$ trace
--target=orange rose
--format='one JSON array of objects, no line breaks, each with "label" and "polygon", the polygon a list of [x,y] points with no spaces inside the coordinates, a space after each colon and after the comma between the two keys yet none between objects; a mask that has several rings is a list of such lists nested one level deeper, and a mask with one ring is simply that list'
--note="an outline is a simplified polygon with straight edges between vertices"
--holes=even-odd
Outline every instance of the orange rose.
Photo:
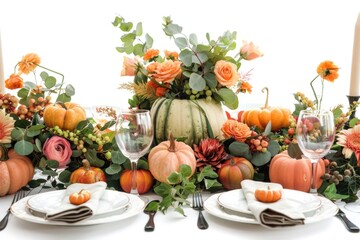
[{"label": "orange rose", "polygon": [[147,66],[147,70],[148,74],[150,74],[155,73],[155,72],[157,68],[160,63],[158,62],[153,62]]},{"label": "orange rose", "polygon": [[135,76],[135,70],[136,72],[138,62],[139,62],[137,58],[134,58],[134,59],[124,56],[123,64],[123,68],[121,72],[121,76]]},{"label": "orange rose", "polygon": [[146,60],[144,61],[149,60],[159,55],[159,50],[154,49],[150,49],[144,54],[143,59]]},{"label": "orange rose", "polygon": [[23,73],[26,74],[30,73],[29,72],[34,70],[40,63],[40,58],[37,54],[33,53],[28,53],[30,54],[26,54],[18,64],[18,70]]},{"label": "orange rose", "polygon": [[259,49],[259,48],[252,43],[253,42],[248,43],[245,41],[243,41],[243,45],[240,50],[240,54],[243,59],[248,60],[252,60],[257,58],[263,56],[263,54]]},{"label": "orange rose", "polygon": [[11,74],[11,75],[5,82],[6,89],[7,88],[13,90],[15,89],[22,88],[24,84],[23,83],[23,79],[17,74]]},{"label": "orange rose", "polygon": [[222,60],[216,62],[215,66],[214,71],[216,78],[217,81],[223,86],[230,87],[234,85],[239,79],[240,75],[237,71],[237,66],[234,64],[230,62]]},{"label": "orange rose", "polygon": [[165,52],[165,55],[166,59],[177,60],[178,60],[179,55],[178,53],[174,51],[175,52],[171,52],[167,50],[163,51]]},{"label": "orange rose", "polygon": [[225,138],[233,138],[237,141],[241,142],[245,142],[246,138],[250,137],[252,132],[248,126],[244,123],[239,122],[235,120],[230,120],[227,120],[223,125],[221,129],[223,133]]},{"label": "orange rose", "polygon": [[154,73],[150,73],[150,76],[155,80],[158,82],[169,83],[173,81],[177,76],[181,74],[182,71],[180,66],[181,64],[181,62],[179,61],[175,61],[169,60],[158,64],[154,70]]}]

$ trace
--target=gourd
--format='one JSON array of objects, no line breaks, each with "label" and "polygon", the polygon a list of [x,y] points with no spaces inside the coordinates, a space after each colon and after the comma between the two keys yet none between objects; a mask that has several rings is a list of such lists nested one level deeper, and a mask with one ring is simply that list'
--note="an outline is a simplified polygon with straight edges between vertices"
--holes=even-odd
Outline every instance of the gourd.
[{"label": "gourd", "polygon": [[269,185],[267,189],[256,189],[254,194],[256,199],[261,202],[268,203],[272,203],[277,201],[281,199],[282,195],[282,193],[281,189],[270,189],[270,187]]},{"label": "gourd", "polygon": [[[137,169],[136,173],[137,189],[139,194],[143,194],[149,191],[152,186],[153,186],[153,182],[154,178],[149,170],[141,169]],[[123,190],[128,193],[130,193],[131,189],[132,179],[134,172],[134,171],[126,169],[121,173],[120,178],[120,185]]]},{"label": "gourd", "polygon": [[87,184],[94,183],[99,181],[103,181],[106,182],[106,176],[103,170],[99,168],[95,167],[91,167],[89,161],[85,159],[82,160],[83,166],[77,169],[71,173],[70,179],[70,183],[89,183]]},{"label": "gourd", "polygon": [[242,157],[233,157],[228,160],[227,159],[218,171],[219,180],[225,189],[229,190],[236,189],[240,189],[241,187],[241,181],[245,179],[253,179],[254,173],[255,171],[253,166],[250,161]]},{"label": "gourd", "polygon": [[262,91],[266,90],[267,94],[266,95],[266,101],[264,107],[257,109],[252,109],[243,111],[241,115],[241,122],[246,123],[249,127],[254,126],[258,127],[261,131],[265,129],[268,123],[271,121],[271,130],[274,131],[280,130],[282,128],[287,128],[290,124],[290,119],[291,113],[289,109],[280,107],[268,107],[268,88],[264,87]]},{"label": "gourd", "polygon": [[222,108],[222,105],[214,100],[207,101],[205,99],[193,100],[169,99],[163,98],[158,98],[151,107],[151,113],[154,129],[154,141],[156,145],[163,141],[167,141],[170,131],[176,139],[184,138],[185,143],[192,147],[195,144],[199,144],[200,140],[209,137],[217,137],[221,140],[223,137],[221,132],[221,128],[226,119],[225,113]]},{"label": "gourd", "polygon": [[188,145],[183,142],[179,142],[175,141],[173,136],[174,135],[170,134],[170,140],[162,142],[156,146],[152,148],[148,156],[148,160],[149,170],[155,179],[161,182],[165,183],[169,183],[167,179],[172,173],[176,171],[179,172],[180,168],[180,165],[185,164],[189,165],[191,169],[191,176],[193,175],[196,169],[196,160],[193,149]]},{"label": "gourd", "polygon": [[83,189],[79,192],[72,193],[69,197],[69,200],[71,204],[78,205],[82,204],[86,202],[91,199],[91,195],[90,191]]},{"label": "gourd", "polygon": [[86,119],[86,113],[84,109],[79,105],[75,103],[67,102],[65,103],[61,103],[51,104],[45,107],[43,116],[44,122],[46,126],[51,128],[57,126],[63,130],[70,130],[70,131],[74,130],[78,123]]},{"label": "gourd", "polygon": [[15,150],[13,149],[8,150],[5,146],[0,145],[0,152],[1,156],[0,161],[0,197],[9,194],[13,194],[21,188],[27,185],[29,181],[31,181],[34,175],[34,167],[31,161],[28,157],[17,154]]},{"label": "gourd", "polygon": [[[309,192],[311,184],[311,172],[312,168],[310,160],[302,157],[300,148],[295,143],[291,143],[288,148],[288,149],[274,156],[271,161],[269,168],[269,177],[270,181],[281,184],[284,188],[298,190],[298,191]],[[322,177],[325,173],[325,166],[324,162],[321,158],[316,165],[315,187],[318,188],[320,187],[323,181]]]}]

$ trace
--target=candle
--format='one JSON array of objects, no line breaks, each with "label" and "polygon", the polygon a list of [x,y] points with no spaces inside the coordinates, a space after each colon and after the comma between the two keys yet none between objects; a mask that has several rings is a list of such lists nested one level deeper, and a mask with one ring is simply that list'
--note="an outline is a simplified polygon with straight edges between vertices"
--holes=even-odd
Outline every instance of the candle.
[{"label": "candle", "polygon": [[355,28],[354,40],[353,49],[352,66],[351,75],[350,88],[349,95],[352,96],[360,96],[360,15],[359,13]]},{"label": "candle", "polygon": [[5,93],[5,85],[4,80],[5,82],[4,76],[3,59],[2,55],[1,38],[1,31],[0,34],[0,93]]}]

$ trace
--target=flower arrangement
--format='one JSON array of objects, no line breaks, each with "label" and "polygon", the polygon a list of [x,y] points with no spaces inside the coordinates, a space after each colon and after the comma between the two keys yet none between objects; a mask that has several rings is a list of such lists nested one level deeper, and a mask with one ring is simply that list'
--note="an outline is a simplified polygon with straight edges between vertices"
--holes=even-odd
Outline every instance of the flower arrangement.
[{"label": "flower arrangement", "polygon": [[240,92],[244,93],[246,92],[251,93],[252,86],[248,83],[249,77],[249,73],[241,75],[238,71],[241,65],[241,60],[253,60],[263,55],[253,43],[244,42],[243,46],[237,51],[234,57],[230,56],[229,53],[236,49],[236,32],[227,31],[221,36],[216,39],[211,39],[210,34],[206,33],[207,44],[199,43],[196,34],[191,34],[187,37],[182,31],[182,27],[174,23],[170,17],[164,17],[163,30],[166,36],[172,38],[180,52],[164,50],[164,56],[161,55],[159,50],[152,48],[154,40],[148,33],[143,38],[142,22],[137,23],[135,28],[133,22],[126,22],[124,18],[120,17],[116,17],[113,23],[114,26],[119,28],[123,34],[121,37],[122,45],[116,49],[121,53],[133,54],[133,57],[124,56],[122,76],[134,76],[134,81],[130,83],[124,83],[120,85],[120,89],[128,89],[134,91],[135,95],[129,102],[131,107],[150,108],[152,104],[157,98],[162,97],[173,99],[189,99],[193,100],[205,98],[209,101],[213,99],[232,109],[238,108],[238,97],[235,95]]}]

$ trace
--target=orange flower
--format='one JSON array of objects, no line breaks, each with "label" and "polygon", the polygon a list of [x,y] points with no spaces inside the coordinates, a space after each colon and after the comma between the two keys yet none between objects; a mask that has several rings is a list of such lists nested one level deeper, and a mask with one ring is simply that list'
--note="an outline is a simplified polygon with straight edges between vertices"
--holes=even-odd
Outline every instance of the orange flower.
[{"label": "orange flower", "polygon": [[17,74],[11,74],[11,75],[5,82],[6,89],[7,88],[13,90],[15,89],[22,88],[24,84],[23,83],[23,79]]},{"label": "orange flower", "polygon": [[[168,88],[162,87],[158,84],[154,82],[151,80],[147,82],[147,86],[151,88],[155,91],[155,96],[160,97],[164,97],[165,95],[169,90]],[[167,86],[169,85],[167,84],[166,84]]]},{"label": "orange flower", "polygon": [[338,71],[339,69],[337,65],[336,65],[331,61],[325,61],[321,63],[320,63],[318,67],[317,68],[317,72],[322,78],[331,82],[335,82],[333,81],[338,78]]},{"label": "orange flower", "polygon": [[157,68],[160,63],[158,62],[153,62],[147,66],[147,70],[148,74],[150,74],[155,73],[155,72]]},{"label": "orange flower", "polygon": [[23,72],[21,73],[27,74],[31,71],[33,71],[40,63],[40,58],[37,54],[33,53],[28,53],[30,54],[26,54],[18,64],[18,71]]},{"label": "orange flower", "polygon": [[157,56],[159,55],[159,50],[154,49],[150,49],[144,54],[143,58],[145,61],[148,60],[152,59]]},{"label": "orange flower", "polygon": [[223,133],[225,138],[233,138],[237,141],[241,142],[245,142],[247,138],[251,136],[252,131],[250,129],[247,124],[233,120],[229,119],[231,120],[227,120],[223,125],[221,129]]},{"label": "orange flower", "polygon": [[167,50],[163,51],[165,52],[165,58],[169,60],[169,59],[172,60],[178,60],[179,54],[176,52],[175,51],[171,52]]},{"label": "orange flower", "polygon": [[216,78],[217,81],[223,86],[230,87],[234,85],[240,78],[240,74],[237,71],[237,66],[233,63],[227,61],[221,60],[217,62],[216,62],[215,66],[214,71]]},{"label": "orange flower", "polygon": [[182,62],[178,61],[175,61],[169,60],[158,64],[152,73],[149,74],[152,78],[158,82],[167,83],[169,83],[173,81],[177,76],[181,74],[182,71],[180,66]]},{"label": "orange flower", "polygon": [[239,90],[238,88],[238,92],[246,93],[245,92],[251,93],[252,91],[252,86],[246,81],[245,83],[245,81],[241,83],[241,86]]}]

